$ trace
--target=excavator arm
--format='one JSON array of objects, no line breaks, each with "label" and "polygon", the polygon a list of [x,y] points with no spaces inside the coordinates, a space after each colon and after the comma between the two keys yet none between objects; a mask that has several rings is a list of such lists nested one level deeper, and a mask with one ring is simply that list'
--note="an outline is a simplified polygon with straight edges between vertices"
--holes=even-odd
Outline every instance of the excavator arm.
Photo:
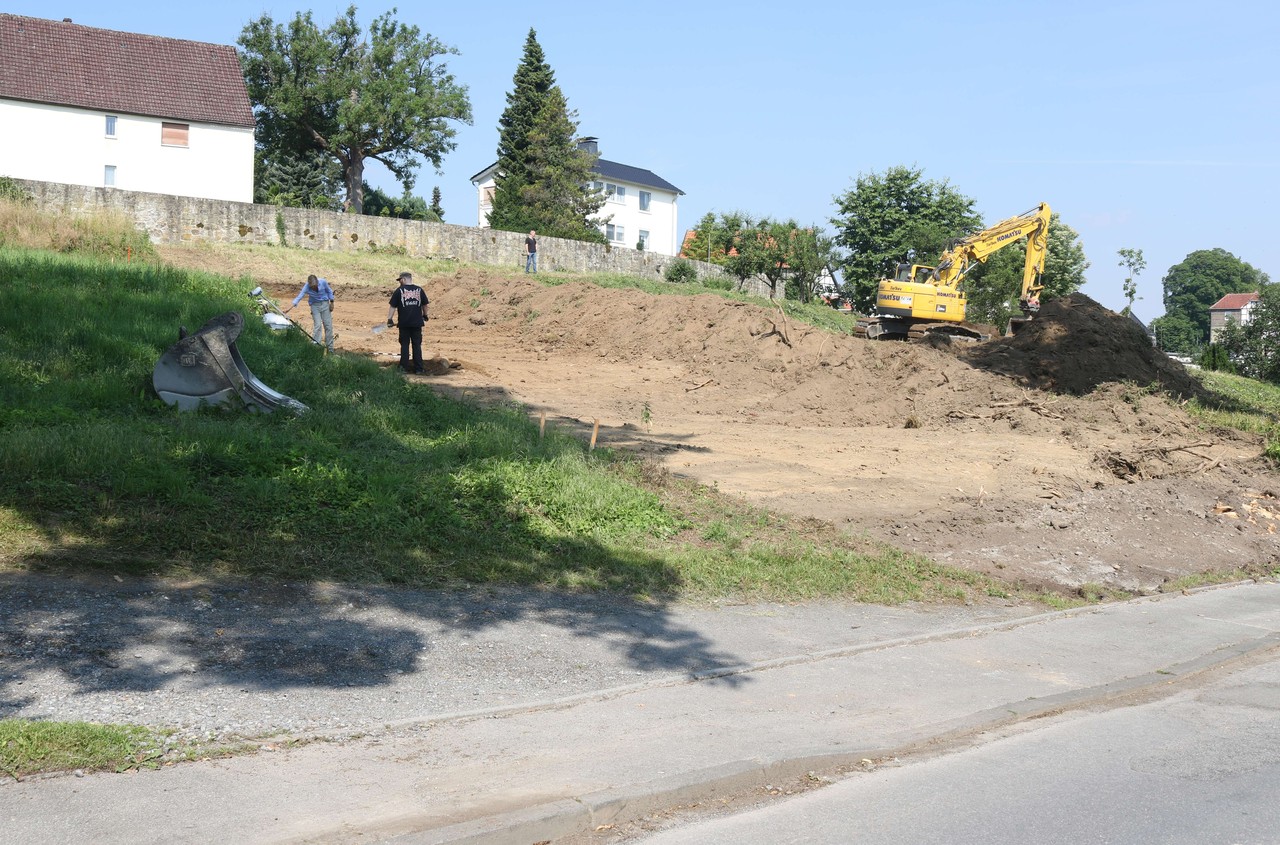
[{"label": "excavator arm", "polygon": [[960,239],[944,252],[934,273],[936,285],[949,289],[955,289],[975,265],[986,262],[992,254],[1026,237],[1027,243],[1020,300],[1024,311],[1038,310],[1038,292],[1044,288],[1041,282],[1047,250],[1047,235],[1051,214],[1049,204],[1041,203],[1038,207],[1000,222],[974,235]]}]

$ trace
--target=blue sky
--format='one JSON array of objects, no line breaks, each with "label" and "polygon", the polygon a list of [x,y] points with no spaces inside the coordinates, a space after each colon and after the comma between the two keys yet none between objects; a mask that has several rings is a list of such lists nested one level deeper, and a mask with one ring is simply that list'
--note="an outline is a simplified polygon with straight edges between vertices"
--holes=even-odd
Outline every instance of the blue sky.
[{"label": "blue sky", "polygon": [[[1124,303],[1117,249],[1142,248],[1147,261],[1134,311],[1145,321],[1163,313],[1161,278],[1194,250],[1222,247],[1280,281],[1280,72],[1274,40],[1280,28],[1280,7],[1266,0],[1013,2],[735,2],[572,5],[498,2],[482,3],[401,3],[395,16],[461,51],[447,61],[458,82],[469,87],[475,123],[462,127],[440,175],[423,166],[414,192],[427,198],[438,184],[449,223],[474,224],[477,199],[468,178],[494,161],[499,118],[531,26],[578,120],[580,134],[598,136],[603,158],[651,170],[681,189],[679,227],[689,227],[707,212],[742,211],[831,228],[834,200],[862,174],[908,165],[972,198],[989,224],[1047,201],[1078,234],[1091,262],[1083,292],[1117,311]],[[265,13],[282,24],[308,8],[324,28],[350,5],[223,1],[215,4],[9,0],[1,11],[163,36],[234,45],[245,25]],[[394,6],[388,3],[356,4],[363,25]],[[373,169],[369,181],[398,195],[395,183]]]}]

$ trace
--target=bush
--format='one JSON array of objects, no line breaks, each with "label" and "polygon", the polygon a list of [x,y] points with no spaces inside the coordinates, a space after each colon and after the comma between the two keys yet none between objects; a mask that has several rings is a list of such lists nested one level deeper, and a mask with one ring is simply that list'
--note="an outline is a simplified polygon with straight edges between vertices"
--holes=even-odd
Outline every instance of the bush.
[{"label": "bush", "polygon": [[1211,344],[1204,349],[1197,363],[1204,369],[1212,371],[1220,371],[1234,374],[1235,371],[1227,351],[1223,346],[1216,344]]},{"label": "bush", "polygon": [[20,205],[30,205],[33,200],[31,194],[20,185],[13,179],[9,177],[0,177],[0,200],[7,201]]},{"label": "bush", "polygon": [[688,260],[681,258],[677,258],[665,269],[664,278],[667,282],[676,283],[692,283],[697,281],[697,271],[695,266]]}]

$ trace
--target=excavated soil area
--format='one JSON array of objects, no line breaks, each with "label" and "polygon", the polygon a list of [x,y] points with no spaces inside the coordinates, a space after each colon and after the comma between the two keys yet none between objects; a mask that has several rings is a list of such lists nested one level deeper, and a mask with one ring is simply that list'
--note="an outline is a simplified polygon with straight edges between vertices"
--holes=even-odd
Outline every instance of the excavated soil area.
[{"label": "excavated soil area", "polygon": [[[713,295],[657,295],[572,282],[547,287],[522,274],[470,269],[424,281],[432,304],[424,351],[439,360],[442,374],[406,377],[453,397],[484,403],[519,403],[532,415],[590,437],[595,429],[599,444],[638,453],[671,471],[772,510],[821,519],[943,562],[1025,584],[1069,591],[1096,584],[1137,592],[1154,592],[1178,577],[1210,570],[1257,569],[1280,563],[1280,474],[1262,458],[1263,442],[1254,436],[1202,427],[1179,404],[1202,389],[1181,366],[1155,351],[1134,323],[1080,295],[1046,303],[1039,317],[1012,338],[955,345],[869,341],[826,332],[785,319],[775,306],[734,303]],[[393,365],[399,355],[395,329],[381,331],[394,282],[331,278],[337,292],[337,347]],[[300,282],[262,284],[280,302],[288,304]],[[201,269],[220,271],[209,254],[198,255]]]}]

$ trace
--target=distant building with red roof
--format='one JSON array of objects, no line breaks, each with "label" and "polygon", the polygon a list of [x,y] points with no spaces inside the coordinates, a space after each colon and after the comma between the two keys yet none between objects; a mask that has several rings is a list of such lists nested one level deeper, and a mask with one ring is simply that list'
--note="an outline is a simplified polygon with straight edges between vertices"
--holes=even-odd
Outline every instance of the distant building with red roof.
[{"label": "distant building with red roof", "polygon": [[0,175],[21,179],[246,202],[252,202],[255,120],[235,47],[89,27],[73,23],[0,13],[0,104]]},{"label": "distant building with red roof", "polygon": [[1260,295],[1256,292],[1226,294],[1210,307],[1210,342],[1215,344],[1218,335],[1230,321],[1243,325],[1249,323],[1252,318],[1252,313],[1260,301]]}]

